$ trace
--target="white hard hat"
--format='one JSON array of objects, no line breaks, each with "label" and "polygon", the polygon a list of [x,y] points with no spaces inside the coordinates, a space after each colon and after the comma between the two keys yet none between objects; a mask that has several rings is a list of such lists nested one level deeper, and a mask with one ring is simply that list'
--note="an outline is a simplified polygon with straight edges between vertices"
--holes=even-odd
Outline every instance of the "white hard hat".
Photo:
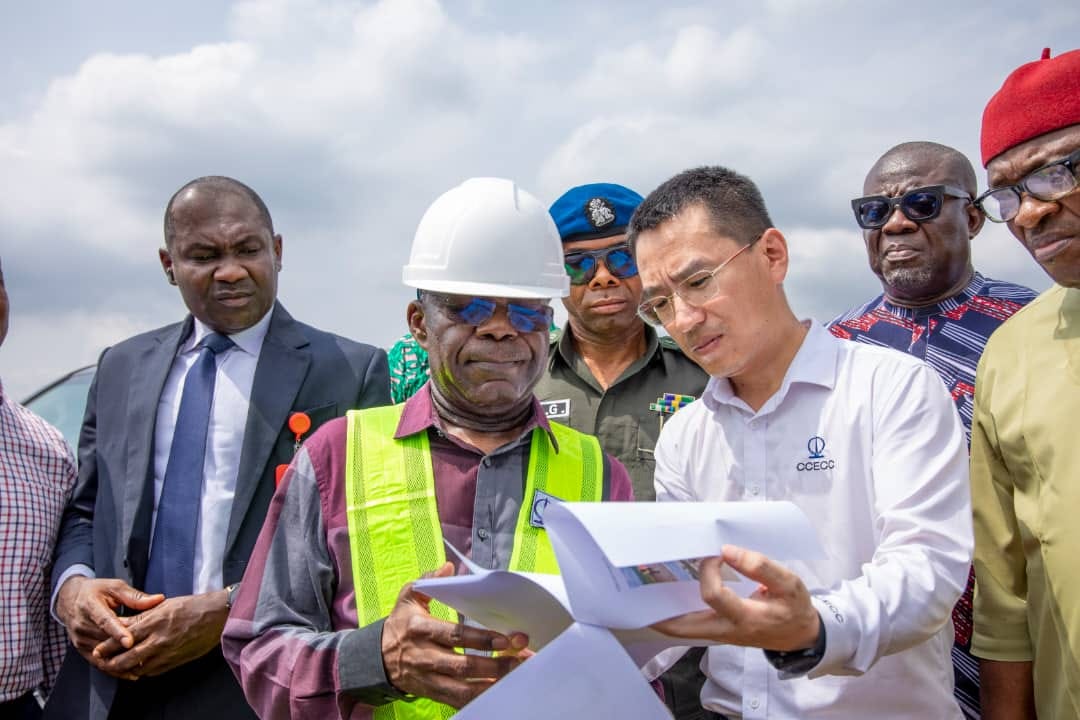
[{"label": "white hard hat", "polygon": [[569,279],[565,270],[560,235],[547,209],[532,195],[509,180],[497,178],[472,178],[441,195],[428,209],[421,220],[415,235],[408,264],[403,269],[403,281],[407,286],[440,293],[511,298],[549,298],[566,296],[569,292]]}]

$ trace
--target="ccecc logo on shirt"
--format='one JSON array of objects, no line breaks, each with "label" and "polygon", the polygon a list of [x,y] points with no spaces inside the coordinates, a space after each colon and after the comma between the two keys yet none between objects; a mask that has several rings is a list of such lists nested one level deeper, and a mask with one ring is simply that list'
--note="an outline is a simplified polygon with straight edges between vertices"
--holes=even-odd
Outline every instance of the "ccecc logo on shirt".
[{"label": "ccecc logo on shirt", "polygon": [[826,445],[826,441],[820,436],[815,435],[810,438],[807,443],[808,459],[797,463],[796,470],[801,472],[830,470],[836,468],[835,459],[826,458],[824,452]]}]

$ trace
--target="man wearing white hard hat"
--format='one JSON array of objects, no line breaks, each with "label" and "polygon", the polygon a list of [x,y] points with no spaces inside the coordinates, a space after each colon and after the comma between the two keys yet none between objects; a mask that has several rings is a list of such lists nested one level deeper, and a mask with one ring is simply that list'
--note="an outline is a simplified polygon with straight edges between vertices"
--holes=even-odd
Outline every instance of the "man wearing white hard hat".
[{"label": "man wearing white hard hat", "polygon": [[596,439],[547,420],[532,392],[546,365],[552,299],[569,292],[559,234],[545,207],[511,181],[478,177],[439,196],[420,222],[402,280],[419,292],[405,313],[411,331],[428,353],[432,379],[404,404],[354,412],[321,428],[300,448],[277,493],[224,631],[223,648],[252,706],[262,718],[446,718],[521,662],[529,639],[521,634],[504,635],[464,624],[453,611],[412,590],[411,582],[426,573],[453,574],[444,540],[484,567],[555,573],[557,566],[543,527],[543,509],[552,501],[631,500],[630,480],[624,466],[602,452]]}]

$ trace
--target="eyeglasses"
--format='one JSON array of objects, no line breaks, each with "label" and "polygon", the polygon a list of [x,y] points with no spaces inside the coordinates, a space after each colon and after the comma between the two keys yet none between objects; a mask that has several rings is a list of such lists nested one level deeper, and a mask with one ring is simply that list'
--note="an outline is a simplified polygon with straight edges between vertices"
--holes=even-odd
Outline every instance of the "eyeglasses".
[{"label": "eyeglasses", "polygon": [[1023,192],[1044,202],[1051,202],[1059,199],[1075,190],[1078,184],[1077,167],[1080,162],[1080,149],[1065,158],[1047,165],[1030,173],[1017,184],[989,189],[976,199],[975,203],[990,221],[999,223],[1011,221],[1018,215]]},{"label": "eyeglasses", "polygon": [[863,229],[876,229],[884,226],[898,206],[906,218],[917,223],[931,220],[937,217],[940,213],[946,196],[971,200],[971,195],[962,189],[945,185],[934,185],[911,190],[898,197],[889,197],[881,195],[856,198],[851,201],[857,224]]},{"label": "eyeglasses", "polygon": [[638,268],[628,245],[623,242],[604,249],[588,251],[575,251],[566,254],[563,260],[572,285],[583,285],[589,283],[595,276],[601,261],[605,264],[609,273],[616,278],[623,279],[629,278],[638,274]]},{"label": "eyeglasses", "polygon": [[654,326],[665,325],[673,321],[675,317],[675,308],[674,299],[676,295],[688,304],[697,307],[715,297],[719,291],[719,283],[716,276],[720,271],[763,237],[764,233],[735,252],[719,265],[710,271],[698,271],[683,280],[671,295],[653,297],[640,304],[637,310],[639,316],[647,323]]},{"label": "eyeglasses", "polygon": [[[424,293],[445,307],[449,316],[456,322],[477,326],[484,324],[492,318],[499,303],[487,298],[441,295],[433,293]],[[506,305],[508,318],[513,328],[521,333],[546,332],[550,329],[554,316],[554,310],[550,305],[538,303],[534,305],[525,305],[509,301]]]}]

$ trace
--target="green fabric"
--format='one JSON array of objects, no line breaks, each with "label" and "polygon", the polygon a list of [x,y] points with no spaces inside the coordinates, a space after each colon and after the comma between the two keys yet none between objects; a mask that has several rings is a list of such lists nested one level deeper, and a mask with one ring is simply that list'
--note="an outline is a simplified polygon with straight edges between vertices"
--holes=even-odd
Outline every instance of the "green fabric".
[{"label": "green fabric", "polygon": [[[347,517],[359,626],[366,626],[389,614],[397,600],[401,587],[443,564],[446,560],[436,507],[430,452],[426,433],[418,433],[400,441],[385,442],[385,438],[393,438],[403,406],[397,405],[347,413],[346,477]],[[376,708],[373,717],[377,720],[433,719],[448,718],[454,714],[454,708],[423,698],[410,702],[394,702]],[[456,621],[456,612],[433,600],[429,607],[432,616],[449,621]]]},{"label": "green fabric", "polygon": [[681,352],[670,338],[657,336],[654,330],[646,326],[646,353],[632,364],[606,390],[602,389],[577,351],[569,328],[553,339],[546,372],[533,392],[541,402],[569,400],[569,415],[549,413],[548,418],[598,438],[603,451],[616,457],[628,469],[636,501],[652,501],[655,497],[653,478],[655,467],[654,450],[663,421],[671,415],[651,410],[650,406],[666,393],[700,397],[709,379],[707,374]]},{"label": "green fabric", "polygon": [[558,565],[545,530],[531,525],[532,500],[537,490],[562,500],[597,502],[602,499],[603,477],[603,459],[599,444],[595,437],[582,434],[557,423],[550,423],[558,445],[558,452],[554,452],[548,435],[538,428],[532,434],[525,490],[516,528],[514,544],[508,567],[513,570],[558,574]]},{"label": "green fabric", "polygon": [[429,380],[428,355],[411,334],[405,334],[388,350],[388,359],[390,371],[391,391],[392,403],[402,403],[418,391]]}]

